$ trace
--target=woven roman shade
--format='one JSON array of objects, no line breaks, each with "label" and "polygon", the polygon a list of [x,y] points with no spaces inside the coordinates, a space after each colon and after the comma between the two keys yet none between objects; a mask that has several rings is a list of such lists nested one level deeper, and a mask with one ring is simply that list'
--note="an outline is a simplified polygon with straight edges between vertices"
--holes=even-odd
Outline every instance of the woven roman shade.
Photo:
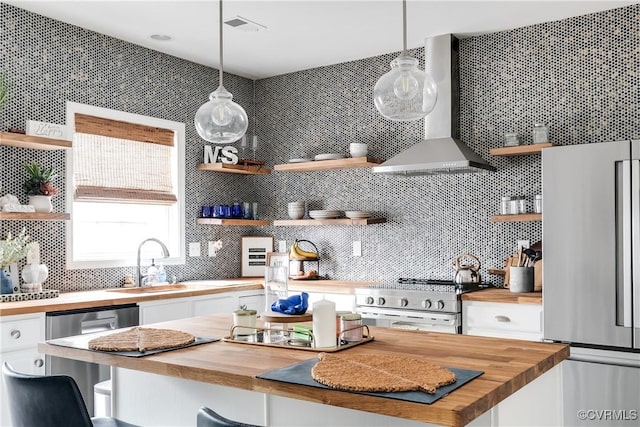
[{"label": "woven roman shade", "polygon": [[170,130],[81,114],[75,114],[75,132],[73,146],[73,171],[75,191],[74,195],[75,201],[100,201],[163,204],[174,204],[177,200],[172,183],[172,151],[174,143],[174,132]]}]

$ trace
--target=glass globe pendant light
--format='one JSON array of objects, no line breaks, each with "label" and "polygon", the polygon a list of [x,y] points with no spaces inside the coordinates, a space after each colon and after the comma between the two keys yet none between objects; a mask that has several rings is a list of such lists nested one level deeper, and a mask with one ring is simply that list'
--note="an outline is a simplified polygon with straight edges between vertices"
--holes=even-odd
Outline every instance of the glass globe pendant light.
[{"label": "glass globe pendant light", "polygon": [[401,54],[390,63],[391,70],[380,78],[375,85],[373,94],[376,108],[385,118],[396,121],[414,121],[423,118],[432,111],[437,100],[437,85],[430,75],[423,71],[418,69],[418,60],[408,55],[407,50],[406,19],[406,0],[403,0],[403,49]]},{"label": "glass globe pendant light", "polygon": [[223,33],[222,0],[219,3],[219,44],[220,56],[219,85],[217,89],[209,95],[209,101],[202,105],[196,113],[194,123],[198,134],[205,140],[215,144],[230,144],[240,139],[246,133],[248,126],[248,118],[244,109],[238,104],[232,101],[233,95],[224,88],[223,83]]}]

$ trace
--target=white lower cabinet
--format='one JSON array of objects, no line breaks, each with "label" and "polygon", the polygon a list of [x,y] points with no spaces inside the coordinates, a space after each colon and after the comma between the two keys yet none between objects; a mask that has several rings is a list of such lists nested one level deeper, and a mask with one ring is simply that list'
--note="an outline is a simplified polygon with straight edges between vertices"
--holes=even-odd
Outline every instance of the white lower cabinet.
[{"label": "white lower cabinet", "polygon": [[193,316],[199,316],[217,313],[231,312],[237,308],[237,296],[226,294],[217,294],[216,296],[208,297],[199,297],[195,300],[193,300]]},{"label": "white lower cabinet", "polygon": [[542,305],[536,304],[520,304],[472,301],[463,301],[462,322],[462,333],[469,335],[541,341],[543,337],[543,327]]},{"label": "white lower cabinet", "polygon": [[[6,361],[16,370],[22,373],[40,375],[45,375],[45,356],[37,352],[37,343],[45,340],[45,319],[44,312],[26,315],[6,316],[0,316],[0,365]],[[0,376],[0,426],[7,426],[11,425],[8,400],[3,380]]]},{"label": "white lower cabinet", "polygon": [[139,307],[140,324],[142,325],[191,317],[193,312],[193,302],[188,298],[175,298],[177,299],[172,299],[149,302],[142,302],[138,303]]},{"label": "white lower cabinet", "polygon": [[142,325],[198,316],[220,313],[230,313],[239,308],[241,304],[246,304],[248,308],[253,308],[259,311],[263,311],[264,299],[263,290],[252,290],[250,291],[237,291],[191,297],[179,298],[145,302],[138,303],[140,310],[140,324]]}]

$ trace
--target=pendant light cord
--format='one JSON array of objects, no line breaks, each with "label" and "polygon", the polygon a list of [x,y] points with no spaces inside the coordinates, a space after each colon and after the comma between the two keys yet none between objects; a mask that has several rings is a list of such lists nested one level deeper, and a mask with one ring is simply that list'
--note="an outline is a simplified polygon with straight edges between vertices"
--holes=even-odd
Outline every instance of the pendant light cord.
[{"label": "pendant light cord", "polygon": [[407,48],[407,27],[406,6],[406,0],[403,0],[403,56],[406,56]]},{"label": "pendant light cord", "polygon": [[223,87],[223,24],[222,20],[223,12],[223,0],[219,0],[219,48],[220,58],[219,81],[219,86]]}]

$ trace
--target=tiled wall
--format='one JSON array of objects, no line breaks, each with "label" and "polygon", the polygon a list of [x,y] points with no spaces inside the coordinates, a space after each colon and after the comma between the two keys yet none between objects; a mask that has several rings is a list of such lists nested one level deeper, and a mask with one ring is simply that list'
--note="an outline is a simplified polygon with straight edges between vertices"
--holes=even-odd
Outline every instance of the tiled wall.
[{"label": "tiled wall", "polygon": [[[239,236],[246,234],[269,234],[277,240],[309,239],[317,244],[322,254],[321,273],[339,279],[393,280],[405,276],[449,278],[454,274],[450,264],[455,256],[467,251],[481,258],[484,274],[487,267],[500,267],[518,239],[538,240],[541,236],[541,223],[492,223],[489,218],[497,212],[500,196],[524,194],[530,198],[541,192],[540,157],[491,158],[488,149],[502,145],[501,134],[512,129],[521,133],[528,143],[533,122],[549,121],[552,141],[564,145],[640,137],[639,78],[640,58],[640,5],[461,40],[460,52],[462,140],[497,168],[499,172],[445,176],[403,177],[373,175],[368,169],[306,173],[277,172],[267,176],[239,176],[196,171],[203,145],[193,129],[193,114],[217,85],[216,73],[211,69],[42,17],[2,3],[1,50],[14,95],[0,115],[2,128],[22,127],[26,119],[64,123],[64,99],[184,122],[187,127],[186,184],[187,194],[187,241],[223,240],[225,246],[217,258],[187,258],[187,265],[172,269],[181,278],[233,277],[239,274]],[[371,155],[387,159],[422,138],[422,122],[400,123],[386,121],[375,110],[371,97],[372,88],[396,55],[382,56],[265,79],[255,82],[257,131],[262,141],[258,155],[270,165],[329,151],[347,154],[349,141],[368,142]],[[386,224],[356,227],[290,227],[238,228],[194,225],[201,204],[235,200],[259,200],[262,217],[286,218],[286,202],[305,199],[311,208],[368,209],[388,219]],[[42,245],[44,258],[51,271],[48,287],[71,290],[113,286],[134,268],[66,271],[64,267],[64,222],[2,222],[0,236],[25,226]],[[63,154],[0,147],[2,192],[20,193],[20,164],[30,160],[51,162],[63,170]],[[226,86],[252,118],[252,81],[229,75]],[[351,241],[362,240],[363,258],[351,257]],[[56,210],[63,210],[64,198],[56,197]],[[412,53],[422,56],[422,48]]]}]

